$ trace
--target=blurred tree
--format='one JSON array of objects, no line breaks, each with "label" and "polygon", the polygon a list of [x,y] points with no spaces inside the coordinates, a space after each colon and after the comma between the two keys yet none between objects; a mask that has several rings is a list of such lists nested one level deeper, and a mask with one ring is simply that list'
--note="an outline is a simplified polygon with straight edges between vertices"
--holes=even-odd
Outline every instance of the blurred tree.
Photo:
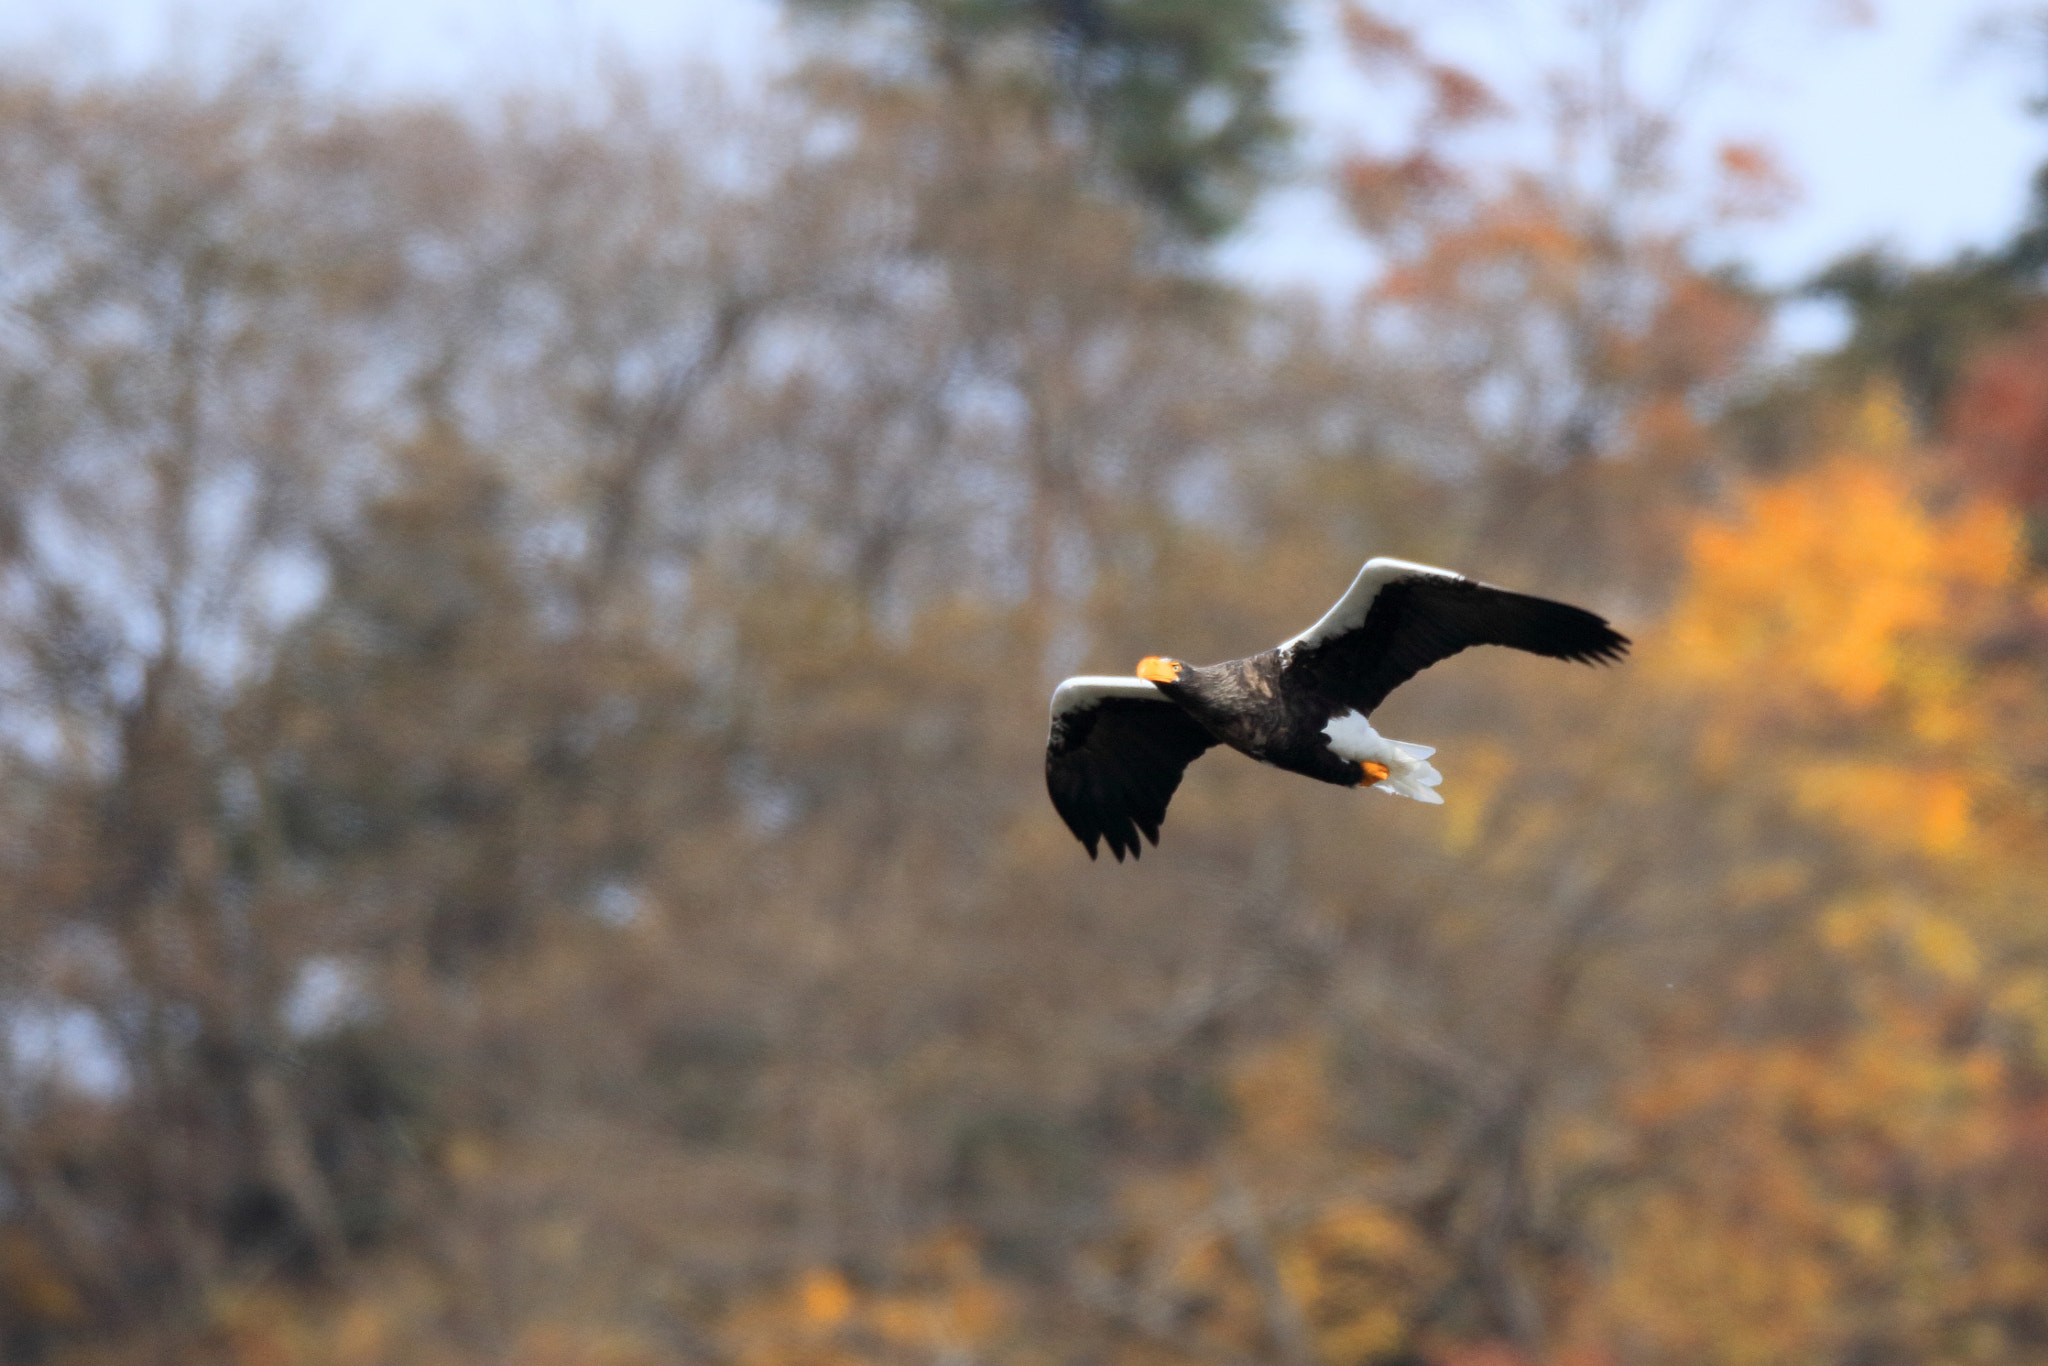
[{"label": "blurred tree", "polygon": [[1948,264],[1916,269],[1873,250],[1850,256],[1821,271],[1803,290],[1808,296],[1837,299],[1849,311],[1851,333],[1824,365],[1849,392],[1882,376],[1901,385],[1922,434],[1938,432],[1949,400],[1971,354],[1988,341],[2012,330],[2041,302],[2038,261],[2032,241],[2043,229],[2027,228],[2013,245],[1990,253],[1967,251]]},{"label": "blurred tree", "polygon": [[[934,68],[953,81],[1005,73],[1035,80],[1054,111],[1079,122],[1117,177],[1178,232],[1203,241],[1234,227],[1278,170],[1288,131],[1273,102],[1273,82],[1293,39],[1284,5],[1274,0],[911,0],[905,9],[925,42]],[[798,0],[800,7],[845,14],[886,8],[877,0]]]},{"label": "blurred tree", "polygon": [[[1965,361],[1947,421],[1973,466],[1927,450],[1895,385],[1798,389],[1801,440],[1771,478],[1738,475],[1724,405],[1750,367],[1761,300],[1697,269],[1656,185],[1655,110],[1615,103],[1602,171],[1493,176],[1443,131],[1502,114],[1488,92],[1367,11],[1349,11],[1360,50],[1424,82],[1416,154],[1353,165],[1345,186],[1391,267],[1351,325],[1232,294],[1172,252],[1047,93],[1063,48],[1045,10],[920,19],[966,36],[947,82],[822,62],[775,100],[738,105],[694,81],[482,116],[318,100],[273,66],[212,86],[8,80],[0,133],[0,957],[0,1359],[14,1362],[461,1363],[1355,1362],[2038,1361],[2048,977],[2038,910],[2048,737],[2040,576],[2015,549],[2034,424],[2028,331]],[[1497,651],[1458,658],[1388,703],[1386,726],[1443,747],[1443,810],[1319,792],[1225,757],[1190,774],[1157,859],[1105,868],[1080,858],[1042,798],[1043,704],[1051,677],[1160,652],[1222,658],[1281,639],[1325,609],[1367,552],[1403,554],[1621,605],[1642,652],[1627,669],[1559,671]],[[1743,154],[1721,168],[1767,199],[1768,164]]]},{"label": "blurred tree", "polygon": [[2044,392],[2044,346],[2048,346],[2048,312],[2036,303],[2024,324],[1977,347],[1964,365],[1945,414],[1945,436],[1954,453],[1957,469],[1969,486],[1991,490],[2025,511],[2028,519],[2030,547],[2037,560],[2048,560],[2048,392]]},{"label": "blurred tree", "polygon": [[1748,1037],[1711,1044],[1690,1028],[1661,1039],[1628,1104],[1648,1164],[1629,1200],[1615,1206],[1618,1259],[1609,1294],[1589,1305],[1605,1334],[1640,1343],[1638,1360],[2048,1359],[2039,1270],[2048,1225],[2039,1201],[2039,965],[2046,942],[2028,904],[2043,856],[2039,811],[2040,661],[1981,652],[1981,643],[2038,612],[2038,583],[2026,580],[2013,512],[1991,501],[1941,497],[1934,461],[1906,444],[1911,425],[1899,401],[1876,396],[1833,460],[1747,494],[1736,517],[1694,533],[1691,582],[1674,615],[1665,666],[1704,688],[1696,762],[1710,771],[1750,774],[1746,796],[1834,832],[1829,864],[1783,865],[1775,877],[1813,880],[1817,914],[1744,954],[1731,970]]},{"label": "blurred tree", "polygon": [[2019,328],[2044,302],[2044,271],[2048,271],[2048,166],[2036,173],[2027,212],[2008,240],[1990,249],[1964,249],[1949,262],[1919,268],[1874,248],[1849,255],[1819,272],[1799,293],[1839,301],[1848,312],[1851,331],[1820,367],[1831,383],[1852,394],[1880,377],[1901,385],[1921,434],[1940,432],[1951,400],[1971,355],[1985,344]]},{"label": "blurred tree", "polygon": [[[1470,72],[1432,56],[1420,24],[1394,25],[1365,5],[1343,5],[1344,33],[1362,70],[1403,93],[1411,118],[1394,145],[1348,156],[1337,182],[1355,223],[1383,253],[1387,269],[1359,301],[1360,332],[1403,339],[1382,361],[1404,371],[1383,421],[1387,448],[1470,485],[1468,543],[1557,585],[1624,578],[1653,595],[1675,569],[1661,515],[1712,486],[1725,453],[1710,421],[1756,345],[1765,303],[1732,276],[1702,271],[1690,245],[1700,216],[1681,200],[1676,137],[1696,89],[1665,95],[1643,88],[1641,50],[1684,31],[1669,5],[1577,6],[1564,21],[1571,59],[1545,73],[1546,107],[1516,111]],[[1784,199],[1783,179],[1763,147],[1723,146],[1710,178],[1716,214],[1769,215]],[[1549,124],[1552,159],[1490,166],[1472,151],[1474,128],[1515,117]]]},{"label": "blurred tree", "polygon": [[[376,1266],[436,1263],[440,1310],[365,1309],[465,1351],[507,1352],[552,1322],[650,1315],[683,1337],[713,1320],[701,1298],[743,1278],[842,1258],[876,1268],[959,1199],[1006,1207],[982,1111],[1012,1114],[1082,1173],[1058,1219],[1016,1217],[1012,1255],[1058,1260],[1106,1151],[1084,1117],[1127,1073],[1098,1011],[1168,990],[1151,974],[1126,987],[1075,938],[1067,972],[1033,973],[1036,903],[1013,892],[1041,810],[1030,772],[1047,650],[1080,650],[1100,584],[1138,584],[1180,514],[1216,522],[1348,388],[1287,319],[1250,348],[1248,309],[1153,261],[1139,217],[1011,92],[890,91],[821,71],[809,90],[857,135],[831,155],[793,155],[771,116],[732,135],[770,186],[724,184],[629,91],[595,117],[527,107],[484,127],[431,110],[319,107],[268,68],[218,89],[8,86],[9,288],[4,680],[12,696],[0,1002],[33,1045],[0,1047],[5,1302],[36,1316],[5,1348],[32,1357],[84,1339],[206,1321],[258,1352],[294,1282],[382,1285]],[[596,1295],[539,1244],[618,1271]],[[730,111],[690,104],[698,133]],[[1129,1073],[1175,1072],[1148,1053]]]}]

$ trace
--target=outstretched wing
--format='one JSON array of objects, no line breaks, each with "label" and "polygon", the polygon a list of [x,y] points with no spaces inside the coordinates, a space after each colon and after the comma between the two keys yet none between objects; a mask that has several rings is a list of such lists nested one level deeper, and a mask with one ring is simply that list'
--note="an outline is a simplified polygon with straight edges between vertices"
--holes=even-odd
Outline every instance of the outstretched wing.
[{"label": "outstretched wing", "polygon": [[1141,853],[1140,832],[1156,846],[1159,826],[1187,765],[1218,741],[1146,679],[1084,676],[1065,680],[1054,693],[1046,760],[1047,787],[1056,810],[1094,859],[1103,840],[1120,862],[1127,851],[1135,858]]},{"label": "outstretched wing", "polygon": [[1630,643],[1596,614],[1571,605],[1496,588],[1441,569],[1378,557],[1366,563],[1343,598],[1313,626],[1281,647],[1285,675],[1369,715],[1393,689],[1429,666],[1473,645],[1501,645],[1555,658],[1589,663],[1619,660]]}]

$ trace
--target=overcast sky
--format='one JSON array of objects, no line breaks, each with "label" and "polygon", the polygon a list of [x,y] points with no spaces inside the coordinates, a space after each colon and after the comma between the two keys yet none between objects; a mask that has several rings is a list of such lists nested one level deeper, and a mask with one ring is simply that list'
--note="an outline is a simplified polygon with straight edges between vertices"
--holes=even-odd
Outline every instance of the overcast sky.
[{"label": "overcast sky", "polygon": [[[2025,60],[1969,40],[1994,11],[1990,0],[1865,0],[1873,22],[1858,27],[1838,22],[1857,0],[1664,0],[1665,21],[1644,48],[1644,86],[1669,86],[1678,54],[1696,50],[1711,18],[1734,12],[1730,71],[1689,114],[1702,138],[1769,137],[1805,192],[1796,209],[1772,223],[1726,233],[1706,244],[1713,254],[1748,259],[1768,283],[1788,283],[1844,250],[1879,241],[1921,260],[1997,240],[2017,220],[2031,169],[2048,153],[2048,127],[2022,111],[2035,79]],[[17,54],[132,67],[171,52],[219,54],[252,17],[295,35],[326,77],[366,88],[474,89],[505,80],[571,81],[614,53],[652,66],[707,55],[740,75],[771,68],[788,43],[772,0],[327,0],[6,0],[0,7],[0,46]],[[1536,69],[1563,52],[1569,35],[1555,17],[1567,0],[1382,0],[1383,10],[1427,9],[1445,55],[1476,68],[1515,101],[1537,101]],[[1231,269],[1260,282],[1341,285],[1367,268],[1345,243],[1334,210],[1310,190],[1279,194],[1224,256]],[[1303,158],[1308,170],[1370,133],[1375,101],[1323,27],[1310,23],[1310,39],[1286,86],[1286,98],[1309,130]]]}]

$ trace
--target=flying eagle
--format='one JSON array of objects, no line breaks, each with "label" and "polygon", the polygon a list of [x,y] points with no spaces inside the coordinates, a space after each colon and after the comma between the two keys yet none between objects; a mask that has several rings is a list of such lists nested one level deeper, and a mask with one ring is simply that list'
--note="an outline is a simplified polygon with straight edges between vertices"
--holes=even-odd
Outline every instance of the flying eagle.
[{"label": "flying eagle", "polygon": [[1156,846],[1159,826],[1187,764],[1220,742],[1264,763],[1344,787],[1369,786],[1427,803],[1441,804],[1431,747],[1383,738],[1366,719],[1394,689],[1427,667],[1473,645],[1502,645],[1554,658],[1591,663],[1619,660],[1630,643],[1602,618],[1578,607],[1496,588],[1443,569],[1388,558],[1367,561],[1343,597],[1310,628],[1275,648],[1249,657],[1201,667],[1154,655],[1139,662],[1134,677],[1078,676],[1063,681],[1053,693],[1046,765],[1049,794],[1058,813],[1094,859],[1103,840],[1119,860],[1141,854],[1140,832]]}]

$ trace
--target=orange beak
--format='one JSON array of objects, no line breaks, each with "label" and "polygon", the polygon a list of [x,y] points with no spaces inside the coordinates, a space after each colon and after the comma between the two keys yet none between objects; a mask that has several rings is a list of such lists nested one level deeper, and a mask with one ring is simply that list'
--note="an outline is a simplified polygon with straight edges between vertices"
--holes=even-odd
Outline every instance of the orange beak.
[{"label": "orange beak", "polygon": [[1135,671],[1138,676],[1154,683],[1177,683],[1183,665],[1178,661],[1156,656],[1149,656],[1139,662]]}]

